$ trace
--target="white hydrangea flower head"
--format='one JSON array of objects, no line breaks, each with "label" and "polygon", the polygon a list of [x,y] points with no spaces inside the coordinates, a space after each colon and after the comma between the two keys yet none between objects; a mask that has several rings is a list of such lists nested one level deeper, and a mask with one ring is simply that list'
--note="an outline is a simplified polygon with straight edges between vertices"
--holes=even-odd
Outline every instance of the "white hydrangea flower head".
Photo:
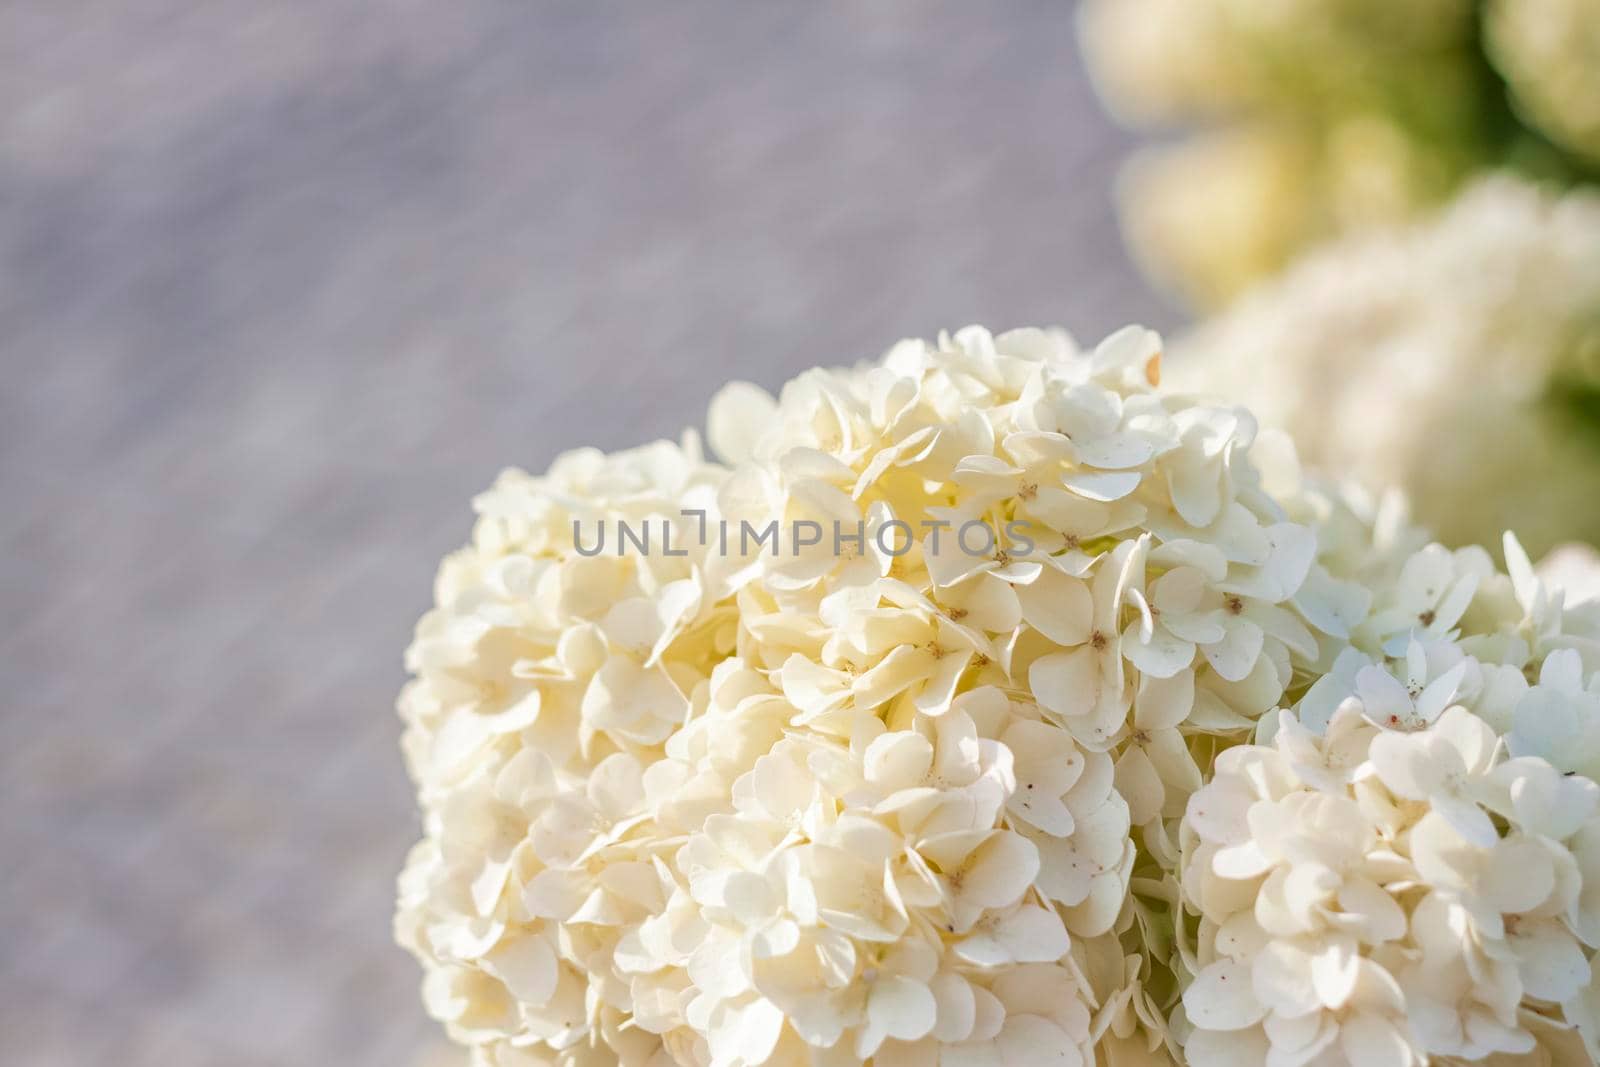
[{"label": "white hydrangea flower head", "polygon": [[898,345],[874,366],[802,374],[776,396],[735,384],[711,405],[710,438],[724,465],[702,459],[695,437],[618,454],[570,453],[540,477],[509,471],[481,498],[472,544],[446,558],[407,657],[404,745],[425,827],[400,879],[396,936],[424,964],[424,1005],[482,1067],[849,1067],[1050,1062],[1085,1067],[1200,1067],[1225,1062],[1414,1064],[1560,1055],[1594,1042],[1593,956],[1600,929],[1600,615],[1548,583],[1509,537],[1504,574],[1487,551],[1433,545],[1396,504],[1303,475],[1287,440],[1242,409],[1161,391],[1158,339],[1130,328],[1083,352],[1061,332],[968,330]]},{"label": "white hydrangea flower head", "polygon": [[1492,543],[1510,526],[1539,554],[1567,536],[1600,537],[1600,445],[1572,409],[1572,396],[1592,394],[1600,342],[1600,198],[1582,192],[1556,196],[1508,177],[1491,177],[1473,186],[1436,219],[1393,230],[1355,235],[1318,250],[1177,345],[1170,370],[1179,387],[1217,393],[1248,405],[1267,425],[1290,431],[1306,460],[1377,488],[1400,487],[1412,498],[1418,516],[1452,544]]}]

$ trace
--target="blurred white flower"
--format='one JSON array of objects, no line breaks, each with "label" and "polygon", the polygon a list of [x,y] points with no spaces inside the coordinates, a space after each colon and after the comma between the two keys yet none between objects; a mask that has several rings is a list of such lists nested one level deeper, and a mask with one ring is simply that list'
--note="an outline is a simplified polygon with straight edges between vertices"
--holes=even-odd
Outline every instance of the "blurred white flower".
[{"label": "blurred white flower", "polygon": [[1563,594],[1567,605],[1577,605],[1600,599],[1600,555],[1591,545],[1570,543],[1557,546],[1540,561],[1537,570],[1538,576],[1547,586]]},{"label": "blurred white flower", "polygon": [[1593,184],[1600,147],[1600,13],[1596,0],[1407,0],[1397,3],[1380,0],[1090,0],[1079,8],[1085,63],[1113,115],[1168,142],[1139,152],[1124,171],[1119,208],[1128,243],[1152,277],[1202,309],[1225,306],[1317,244],[1373,227],[1393,227],[1448,200],[1477,175],[1501,168],[1578,185]]},{"label": "blurred white flower", "polygon": [[1486,6],[1485,43],[1491,57],[1507,79],[1513,101],[1534,126],[1555,141],[1593,162],[1600,162],[1600,4],[1592,0],[1495,0]]},{"label": "blurred white flower", "polygon": [[1378,488],[1397,486],[1411,495],[1418,516],[1452,544],[1493,543],[1512,526],[1537,555],[1564,538],[1600,536],[1600,438],[1580,410],[1600,382],[1600,200],[1584,192],[1557,197],[1508,177],[1484,179],[1435,219],[1405,228],[1354,236],[1319,250],[1177,345],[1170,370],[1179,387],[1226,396],[1250,406],[1269,425],[1291,432],[1308,461]]}]

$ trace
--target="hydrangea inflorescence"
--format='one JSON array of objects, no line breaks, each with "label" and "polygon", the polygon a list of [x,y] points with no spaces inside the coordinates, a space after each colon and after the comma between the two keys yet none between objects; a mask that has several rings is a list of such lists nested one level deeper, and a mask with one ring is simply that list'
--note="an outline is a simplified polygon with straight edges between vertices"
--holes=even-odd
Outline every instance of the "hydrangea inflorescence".
[{"label": "hydrangea inflorescence", "polygon": [[[472,544],[447,558],[411,649],[400,713],[426,828],[400,879],[397,936],[425,965],[425,1004],[482,1067],[849,1065],[1280,1065],[1569,1064],[1594,1055],[1593,956],[1600,928],[1600,612],[1566,606],[1508,538],[1508,577],[1483,550],[1430,545],[1395,506],[1303,476],[1287,443],[1241,409],[1159,390],[1159,339],[1129,328],[1084,353],[1058,332],[968,330],[900,344],[868,368],[804,373],[774,398],[735,384],[711,406],[709,463],[694,436],[615,455],[572,452],[539,478],[509,470],[480,499]],[[591,548],[579,533],[607,522],[670,530],[674,553]],[[770,543],[705,534],[777,523]]]}]

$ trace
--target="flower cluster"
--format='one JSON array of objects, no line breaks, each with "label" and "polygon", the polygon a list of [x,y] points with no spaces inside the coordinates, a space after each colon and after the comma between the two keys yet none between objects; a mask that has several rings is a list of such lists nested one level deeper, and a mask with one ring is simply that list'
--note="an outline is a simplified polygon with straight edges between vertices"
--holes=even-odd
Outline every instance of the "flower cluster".
[{"label": "flower cluster", "polygon": [[1600,755],[1600,616],[1593,601],[1565,594],[1595,582],[1593,553],[1561,553],[1549,571],[1536,571],[1513,536],[1505,537],[1506,574],[1479,547],[1450,551],[1346,497],[1303,488],[1293,496],[1319,532],[1319,569],[1358,598],[1348,637],[1294,703],[1259,723],[1253,743],[1222,750],[1180,821],[1175,892],[1190,923],[1178,925],[1183,1009],[1171,1021],[1190,1067],[1289,1063],[1323,1065],[1517,1064],[1531,1067],[1600,1062],[1595,952],[1600,942]]},{"label": "flower cluster", "polygon": [[1600,394],[1600,196],[1588,192],[1554,195],[1504,175],[1476,183],[1436,220],[1344,238],[1317,252],[1174,345],[1171,374],[1180,385],[1217,391],[1251,407],[1265,423],[1289,429],[1308,461],[1373,485],[1403,487],[1422,519],[1450,544],[1490,541],[1511,526],[1540,553],[1571,535],[1600,540],[1600,449],[1595,400]]},{"label": "flower cluster", "polygon": [[[400,697],[405,753],[425,814],[425,839],[414,848],[400,882],[396,937],[428,964],[425,1003],[458,1040],[481,1046],[487,1063],[522,1064],[520,1045],[558,1051],[589,1047],[596,1031],[628,1041],[626,1013],[602,1008],[586,960],[606,939],[615,910],[644,914],[658,904],[639,874],[651,872],[653,842],[636,842],[627,831],[639,802],[640,753],[664,742],[691,712],[688,696],[730,652],[732,613],[706,596],[705,568],[691,557],[581,558],[572,548],[572,521],[607,518],[673,520],[685,501],[712,500],[722,472],[701,461],[692,439],[682,449],[664,443],[610,457],[591,451],[570,453],[540,479],[509,470],[475,502],[479,517],[470,546],[444,559],[435,586],[436,607],[420,620],[406,662],[414,677]],[[610,871],[592,906],[606,923],[562,926],[544,917],[551,887],[541,873],[592,867]]]},{"label": "flower cluster", "polygon": [[1293,260],[1302,249],[1331,236],[1376,224],[1389,226],[1451,197],[1461,184],[1485,169],[1506,167],[1574,183],[1593,183],[1600,144],[1600,7],[1594,0],[1289,0],[1091,0],[1082,7],[1083,45],[1089,65],[1111,109],[1128,122],[1145,126],[1193,125],[1199,130],[1175,146],[1144,151],[1125,174],[1122,214],[1130,243],[1154,277],[1202,308],[1220,306]]},{"label": "flower cluster", "polygon": [[[735,384],[711,405],[709,463],[694,437],[611,456],[573,452],[539,478],[509,471],[480,499],[472,544],[447,559],[408,655],[404,747],[424,815],[424,835],[400,876],[397,937],[425,965],[424,1003],[481,1067],[832,1067],[1046,1063],[1085,1067],[1422,1065],[1544,1055],[1552,1065],[1592,1056],[1600,1007],[1590,977],[1600,913],[1600,611],[1567,603],[1507,540],[1508,578],[1483,551],[1433,545],[1392,505],[1303,476],[1285,437],[1260,431],[1247,411],[1161,390],[1158,338],[1129,328],[1085,353],[1059,332],[968,330],[896,346],[875,366],[802,374],[776,397]],[[580,553],[574,526],[604,521],[674,526],[674,552]],[[776,543],[729,544],[694,536],[693,519],[783,530]],[[864,531],[841,546],[794,536],[809,523]],[[947,533],[977,520],[996,536],[977,553]]]},{"label": "flower cluster", "polygon": [[1541,758],[1499,759],[1499,740],[1488,724],[1461,706],[1448,707],[1434,722],[1410,731],[1376,727],[1358,700],[1349,702],[1318,737],[1283,712],[1274,745],[1232,747],[1217,759],[1214,779],[1194,796],[1185,820],[1184,899],[1201,917],[1195,950],[1199,972],[1182,999],[1193,1032],[1184,1046],[1191,1067],[1277,1062],[1331,1062],[1394,1067],[1532,1053],[1542,1038],[1567,1050],[1556,1062],[1578,1064],[1586,1057],[1579,1032],[1550,1025],[1552,1006],[1570,1020],[1586,1020],[1591,951],[1600,941],[1600,787],[1586,777],[1567,777]]}]

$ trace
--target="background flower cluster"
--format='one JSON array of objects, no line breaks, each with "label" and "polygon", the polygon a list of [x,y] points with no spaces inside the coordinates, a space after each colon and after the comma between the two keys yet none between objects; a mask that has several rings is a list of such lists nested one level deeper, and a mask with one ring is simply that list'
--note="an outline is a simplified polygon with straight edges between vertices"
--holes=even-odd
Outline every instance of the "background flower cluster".
[{"label": "background flower cluster", "polygon": [[1272,4],[1251,0],[1091,0],[1083,10],[1085,54],[1109,105],[1124,120],[1149,128],[1199,128],[1178,145],[1146,152],[1128,173],[1123,217],[1133,244],[1156,275],[1200,306],[1214,307],[1287,264],[1306,245],[1354,228],[1395,222],[1444,201],[1475,173],[1499,167],[1562,183],[1593,182],[1600,174],[1600,4],[1592,0],[1299,0]]},{"label": "background flower cluster", "polygon": [[1183,132],[1177,143],[1141,150],[1122,175],[1121,215],[1126,238],[1153,278],[1215,318],[1175,345],[1175,370],[1252,406],[1264,423],[1291,431],[1310,461],[1410,495],[1419,517],[1451,545],[1491,540],[1514,524],[1536,552],[1565,540],[1600,541],[1600,517],[1590,509],[1600,454],[1600,3],[1595,0],[1291,0],[1091,0],[1081,10],[1085,57],[1112,112],[1140,128]]},{"label": "background flower cluster", "polygon": [[1220,391],[1292,430],[1308,463],[1375,486],[1403,487],[1417,512],[1450,545],[1489,540],[1513,526],[1531,550],[1542,553],[1560,542],[1600,534],[1600,196],[1588,193],[1555,195],[1500,174],[1474,184],[1433,221],[1355,233],[1311,252],[1283,275],[1246,294],[1231,310],[1199,325],[1174,344],[1173,378],[1186,386]]},{"label": "background flower cluster", "polygon": [[[473,542],[441,565],[434,608],[418,625],[400,710],[426,831],[400,878],[397,936],[424,963],[427,1008],[482,1066],[568,1065],[1261,1064],[1575,1063],[1596,1051],[1591,965],[1600,929],[1600,610],[1568,606],[1508,537],[1504,574],[1485,550],[1432,544],[1397,505],[1303,475],[1285,436],[1261,430],[1245,409],[1160,389],[1160,341],[1132,328],[1083,353],[1059,332],[969,330],[897,346],[874,366],[802,374],[776,397],[733,385],[711,407],[711,463],[694,437],[620,454],[570,453],[538,478],[510,470],[479,500]],[[684,509],[755,522],[1022,524],[1042,551],[975,556],[923,541],[902,555],[780,543],[777,552],[579,555],[573,521],[683,522]]]}]

